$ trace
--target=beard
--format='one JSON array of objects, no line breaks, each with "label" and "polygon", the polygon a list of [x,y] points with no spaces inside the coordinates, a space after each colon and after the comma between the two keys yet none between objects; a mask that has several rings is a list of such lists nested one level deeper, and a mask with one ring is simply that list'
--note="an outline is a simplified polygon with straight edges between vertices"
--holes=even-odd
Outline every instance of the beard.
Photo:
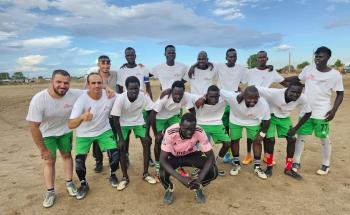
[{"label": "beard", "polygon": [[63,92],[61,89],[61,92],[58,90],[54,88],[53,87],[54,92],[58,95],[62,97],[65,96],[68,90],[68,89],[63,90]]}]

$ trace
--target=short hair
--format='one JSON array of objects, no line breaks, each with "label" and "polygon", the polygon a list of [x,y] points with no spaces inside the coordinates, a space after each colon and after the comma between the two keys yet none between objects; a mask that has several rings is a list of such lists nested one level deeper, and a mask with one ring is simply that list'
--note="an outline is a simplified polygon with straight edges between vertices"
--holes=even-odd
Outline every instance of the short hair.
[{"label": "short hair", "polygon": [[259,55],[261,53],[265,53],[267,56],[267,52],[263,50],[261,50],[256,54]]},{"label": "short hair", "polygon": [[208,94],[209,91],[213,91],[217,92],[221,90],[215,85],[212,85],[208,87],[207,92]]},{"label": "short hair", "polygon": [[88,84],[89,84],[89,80],[90,76],[95,75],[100,76],[102,79],[102,77],[99,73],[95,72],[90,72],[92,73],[89,73],[86,79]]},{"label": "short hair", "polygon": [[330,58],[332,53],[330,49],[324,46],[320,46],[322,47],[317,48],[315,52],[315,54],[324,53],[326,53]]},{"label": "short hair", "polygon": [[172,91],[175,87],[182,88],[184,90],[185,90],[185,86],[183,82],[184,81],[177,81],[173,82],[173,83],[171,87]]},{"label": "short hair", "polygon": [[98,57],[98,61],[103,60],[101,59],[106,59],[110,60],[110,58],[106,55],[102,55]]},{"label": "short hair", "polygon": [[164,51],[167,52],[165,51],[169,48],[171,48],[175,49],[175,46],[173,45],[167,45],[167,47],[166,45]]},{"label": "short hair", "polygon": [[248,93],[252,93],[253,94],[254,93],[258,95],[259,95],[259,92],[257,88],[253,85],[249,86],[245,89],[244,94],[245,95]]},{"label": "short hair", "polygon": [[182,116],[180,124],[183,124],[185,120],[186,121],[191,122],[195,122],[195,123],[197,122],[196,117],[194,114],[190,113],[186,113]]},{"label": "short hair", "polygon": [[63,76],[68,76],[70,79],[70,75],[66,70],[60,69],[56,69],[58,70],[54,70],[52,74],[52,80],[55,76],[55,75],[59,74]]},{"label": "short hair", "polygon": [[131,47],[127,47],[125,50],[125,52],[131,50],[135,52],[136,53],[135,49]]},{"label": "short hair", "polygon": [[200,55],[206,55],[204,56],[208,57],[207,52],[203,51],[201,51],[198,53],[198,57]]},{"label": "short hair", "polygon": [[289,81],[289,86],[297,86],[304,87],[304,83],[303,85],[299,80],[294,80],[290,82]]},{"label": "short hair", "polygon": [[135,76],[130,76],[126,79],[125,84],[125,85],[127,89],[129,85],[131,83],[137,83],[138,85],[139,86],[140,86],[140,82],[138,78]]},{"label": "short hair", "polygon": [[227,57],[228,53],[234,51],[235,52],[237,51],[233,48],[229,48],[228,50],[227,48],[226,55]]}]

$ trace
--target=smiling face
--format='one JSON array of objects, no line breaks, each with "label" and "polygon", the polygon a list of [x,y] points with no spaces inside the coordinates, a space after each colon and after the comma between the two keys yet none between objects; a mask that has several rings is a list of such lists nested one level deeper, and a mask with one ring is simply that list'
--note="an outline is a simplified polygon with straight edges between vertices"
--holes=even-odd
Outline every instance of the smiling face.
[{"label": "smiling face", "polygon": [[134,101],[137,99],[140,89],[140,87],[138,83],[136,82],[129,82],[127,88],[127,95],[129,99],[129,101],[133,102]]},{"label": "smiling face", "polygon": [[220,94],[219,91],[217,91],[209,90],[206,95],[206,100],[209,105],[216,105],[219,101]]},{"label": "smiling face", "polygon": [[69,89],[70,85],[70,78],[69,76],[65,76],[61,74],[57,74],[53,77],[52,81],[51,86],[55,94],[61,97],[62,97],[66,94]]},{"label": "smiling face", "polygon": [[126,51],[125,49],[125,58],[128,64],[135,64],[136,56],[135,50],[131,49],[127,49]]},{"label": "smiling face", "polygon": [[257,56],[257,66],[260,67],[265,67],[267,63],[268,60],[267,53],[263,51],[262,51],[258,53]]},{"label": "smiling face", "polygon": [[237,60],[237,55],[236,51],[229,51],[226,56],[227,64],[230,65],[235,65],[235,64]]},{"label": "smiling face", "polygon": [[327,66],[327,63],[330,57],[329,55],[328,57],[328,54],[324,52],[319,52],[321,53],[315,53],[314,61],[317,68],[318,67],[322,67]]},{"label": "smiling face", "polygon": [[166,59],[168,62],[172,62],[174,61],[176,57],[176,53],[175,48],[171,47],[168,47],[165,51],[165,55]]},{"label": "smiling face", "polygon": [[184,93],[184,89],[179,87],[174,87],[172,90],[171,94],[174,102],[177,103],[178,103],[182,100]]},{"label": "smiling face", "polygon": [[103,58],[99,60],[97,66],[98,64],[99,70],[100,72],[105,73],[109,73],[111,66],[111,64],[110,59],[104,58]]},{"label": "smiling face", "polygon": [[94,94],[101,94],[102,92],[102,79],[100,75],[94,74],[89,76],[87,82],[88,80],[88,87],[90,92]]}]

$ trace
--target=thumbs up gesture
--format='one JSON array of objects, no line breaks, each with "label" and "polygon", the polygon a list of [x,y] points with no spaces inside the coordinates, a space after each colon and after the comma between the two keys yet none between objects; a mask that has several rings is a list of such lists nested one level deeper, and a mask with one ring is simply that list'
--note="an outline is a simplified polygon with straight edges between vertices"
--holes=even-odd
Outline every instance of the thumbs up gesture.
[{"label": "thumbs up gesture", "polygon": [[93,117],[93,114],[89,111],[91,111],[91,107],[89,107],[88,110],[83,113],[80,118],[84,121],[91,121]]}]

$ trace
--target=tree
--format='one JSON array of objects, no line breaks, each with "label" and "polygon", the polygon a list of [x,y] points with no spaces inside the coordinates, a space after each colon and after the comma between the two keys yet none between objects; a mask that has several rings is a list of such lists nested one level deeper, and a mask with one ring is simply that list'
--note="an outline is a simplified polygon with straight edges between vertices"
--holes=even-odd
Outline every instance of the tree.
[{"label": "tree", "polygon": [[14,72],[13,76],[12,74],[12,79],[17,80],[21,79],[25,79],[25,78],[22,72]]},{"label": "tree", "polygon": [[1,72],[0,75],[0,80],[10,79],[10,77],[9,73],[5,72]]},{"label": "tree", "polygon": [[310,63],[306,61],[302,62],[302,63],[297,65],[297,69],[302,69],[307,66],[311,64]]},{"label": "tree", "polygon": [[334,64],[334,67],[343,67],[344,65],[341,61],[340,59],[337,59]]},{"label": "tree", "polygon": [[257,67],[257,54],[253,54],[252,56],[251,54],[247,61],[248,68],[253,68]]}]

